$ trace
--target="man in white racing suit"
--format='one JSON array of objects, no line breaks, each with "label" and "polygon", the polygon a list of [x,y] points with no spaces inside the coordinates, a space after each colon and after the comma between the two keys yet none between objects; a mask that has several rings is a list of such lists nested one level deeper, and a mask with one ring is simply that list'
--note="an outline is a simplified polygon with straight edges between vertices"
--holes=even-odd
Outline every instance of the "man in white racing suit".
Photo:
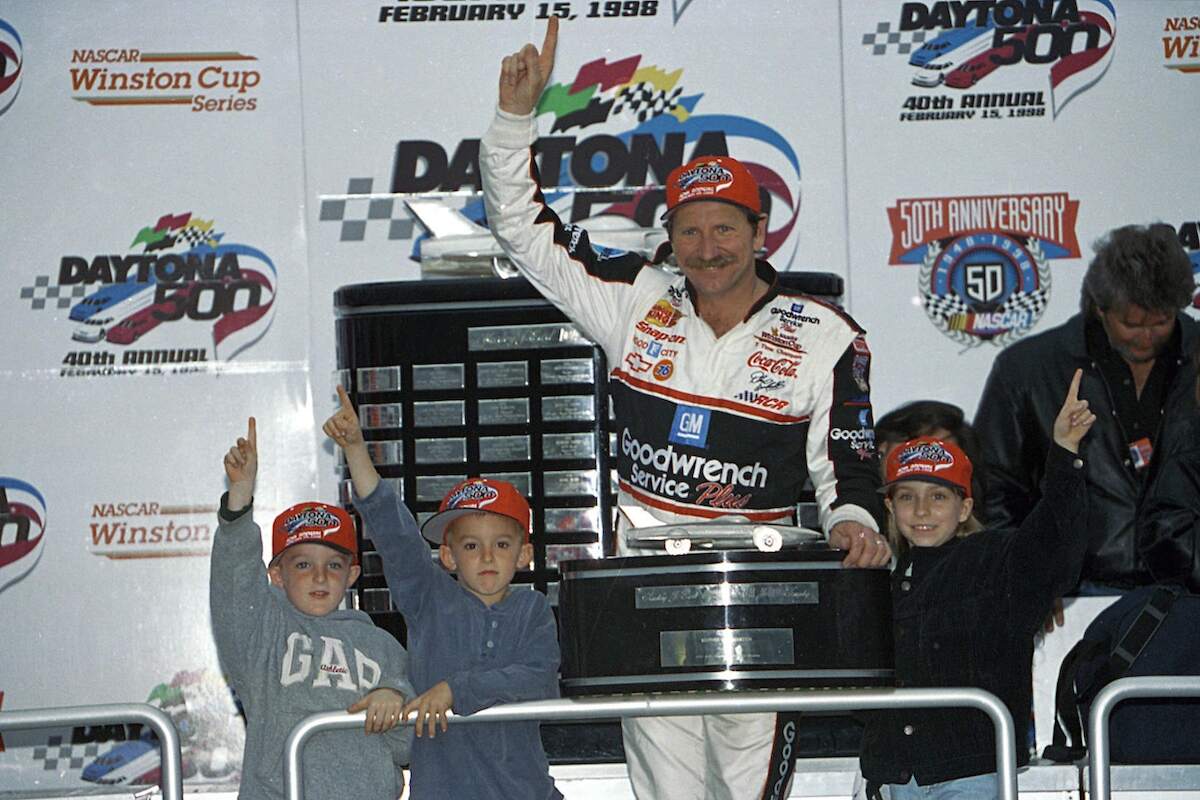
[{"label": "man in white racing suit", "polygon": [[[771,265],[754,257],[765,241],[767,225],[757,184],[745,165],[727,156],[699,157],[668,176],[666,226],[681,275],[674,275],[633,254],[594,249],[582,227],[564,226],[540,195],[531,149],[538,132],[533,111],[553,68],[558,21],[552,17],[541,52],[530,44],[502,61],[498,112],[481,143],[480,164],[490,228],[517,268],[607,354],[617,427],[620,504],[637,503],[663,522],[737,515],[756,521],[791,522],[805,478],[812,476],[822,526],[832,546],[847,551],[846,566],[887,565],[892,553],[877,527],[879,511],[869,388],[870,354],[861,328],[839,309],[806,296],[785,294]],[[784,730],[772,713],[626,720],[623,726],[626,758],[636,796],[643,800],[785,797],[795,728]],[[621,534],[617,539],[620,553],[636,553]]]}]

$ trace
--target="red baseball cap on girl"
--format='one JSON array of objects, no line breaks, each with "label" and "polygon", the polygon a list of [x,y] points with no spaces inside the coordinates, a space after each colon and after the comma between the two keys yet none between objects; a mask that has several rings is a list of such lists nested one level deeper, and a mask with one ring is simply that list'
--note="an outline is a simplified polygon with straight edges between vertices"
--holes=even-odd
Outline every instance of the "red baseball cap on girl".
[{"label": "red baseball cap on girl", "polygon": [[349,514],[341,508],[320,502],[310,501],[297,504],[281,512],[275,519],[272,528],[272,561],[287,548],[295,544],[316,543],[325,545],[350,555],[356,564],[358,559],[358,548],[354,523]]},{"label": "red baseball cap on girl", "polygon": [[973,467],[965,453],[954,443],[927,436],[913,439],[895,447],[889,452],[886,463],[885,491],[893,484],[903,481],[922,481],[944,485],[962,491],[965,497],[971,497],[971,491]]},{"label": "red baseball cap on girl", "polygon": [[673,170],[668,176],[666,184],[667,210],[663,216],[664,221],[679,205],[698,200],[708,200],[724,202],[739,206],[756,214],[761,214],[761,202],[758,183],[745,166],[738,160],[728,156],[701,156]]},{"label": "red baseball cap on girl", "polygon": [[426,520],[421,529],[422,535],[430,542],[437,545],[443,544],[445,531],[449,524],[462,515],[483,511],[507,517],[516,521],[525,532],[525,540],[528,541],[531,522],[531,510],[529,504],[513,484],[505,481],[478,477],[472,477],[458,484],[450,490],[441,502],[438,513]]}]

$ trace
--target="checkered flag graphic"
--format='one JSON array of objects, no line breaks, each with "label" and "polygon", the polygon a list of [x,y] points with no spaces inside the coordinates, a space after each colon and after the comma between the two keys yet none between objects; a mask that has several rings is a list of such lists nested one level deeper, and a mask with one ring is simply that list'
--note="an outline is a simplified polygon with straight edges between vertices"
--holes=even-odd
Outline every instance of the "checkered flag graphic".
[{"label": "checkered flag graphic", "polygon": [[[956,294],[951,293],[943,298],[928,292],[923,292],[924,306],[931,317],[947,321],[958,315],[965,315],[971,311],[970,307]],[[1031,319],[1038,319],[1044,311],[1048,301],[1048,294],[1043,288],[1030,291],[1016,291],[1003,303],[1003,312],[1028,311]]]},{"label": "checkered flag graphic", "polygon": [[[403,203],[393,198],[369,198],[373,191],[373,178],[350,178],[346,192],[347,198],[322,199],[319,211],[319,222],[338,222],[340,226],[339,242],[365,241],[368,223],[376,222],[380,225],[387,222],[387,240],[408,240],[413,238],[414,222],[408,215]],[[355,199],[354,195],[369,195]]]},{"label": "checkered flag graphic", "polygon": [[968,313],[970,309],[964,301],[955,294],[951,293],[943,297],[927,292],[922,292],[925,307],[930,316],[945,320],[954,316]]},{"label": "checkered flag graphic", "polygon": [[683,91],[681,86],[669,91],[656,89],[652,84],[641,82],[621,89],[613,109],[613,115],[627,110],[634,115],[639,122],[643,122],[650,118],[655,117],[675,109],[678,99]]},{"label": "checkered flag graphic", "polygon": [[1048,293],[1043,289],[1038,289],[1031,292],[1019,291],[1013,293],[1005,304],[1006,310],[1014,310],[1029,311],[1034,319],[1041,316],[1048,302]]},{"label": "checkered flag graphic", "polygon": [[896,54],[907,55],[924,44],[928,32],[924,30],[908,31],[892,31],[890,22],[885,21],[878,23],[874,32],[864,33],[862,40],[862,44],[871,48],[871,55],[884,55],[888,53],[889,48],[893,48]]},{"label": "checkered flag graphic", "polygon": [[52,736],[47,741],[47,745],[33,748],[32,757],[34,761],[42,761],[43,771],[74,770],[80,770],[84,768],[85,762],[96,757],[99,750],[99,744],[91,743],[81,746],[76,746],[63,743],[63,736]]},{"label": "checkered flag graphic", "polygon": [[87,287],[81,283],[65,287],[50,283],[50,276],[36,276],[33,286],[21,287],[20,292],[20,299],[30,301],[32,310],[41,310],[47,308],[67,309],[86,295]]},{"label": "checkered flag graphic", "polygon": [[185,239],[193,247],[209,238],[208,233],[198,228],[187,226],[180,230],[179,235]]}]

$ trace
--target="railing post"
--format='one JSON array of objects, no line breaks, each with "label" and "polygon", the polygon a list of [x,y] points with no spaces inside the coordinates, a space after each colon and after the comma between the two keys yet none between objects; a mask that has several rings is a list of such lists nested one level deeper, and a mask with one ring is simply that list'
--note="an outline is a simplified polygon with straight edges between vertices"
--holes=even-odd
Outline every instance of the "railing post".
[{"label": "railing post", "polygon": [[[465,716],[447,715],[451,724],[538,720],[549,721],[695,715],[699,714],[792,711],[838,712],[873,709],[965,707],[981,710],[990,717],[995,731],[998,787],[1001,800],[1017,800],[1016,743],[1013,722],[1006,706],[994,695],[975,688],[926,688],[922,689],[752,691],[712,692],[665,696],[644,694],[598,698],[545,700],[496,706]],[[289,800],[303,800],[303,777],[300,757],[308,737],[321,730],[361,727],[365,721],[365,712],[352,715],[337,711],[314,714],[301,721],[287,738],[284,757],[285,787]]]},{"label": "railing post", "polygon": [[139,703],[36,709],[0,712],[0,730],[22,730],[70,726],[112,724],[127,722],[137,722],[147,725],[156,732],[161,750],[161,763],[160,784],[164,800],[183,800],[181,746],[178,732],[168,715],[154,706]]},{"label": "railing post", "polygon": [[1188,676],[1122,678],[1111,683],[1098,693],[1091,706],[1088,722],[1089,800],[1109,800],[1111,791],[1109,723],[1112,710],[1121,701],[1134,698],[1200,697],[1200,678]]}]

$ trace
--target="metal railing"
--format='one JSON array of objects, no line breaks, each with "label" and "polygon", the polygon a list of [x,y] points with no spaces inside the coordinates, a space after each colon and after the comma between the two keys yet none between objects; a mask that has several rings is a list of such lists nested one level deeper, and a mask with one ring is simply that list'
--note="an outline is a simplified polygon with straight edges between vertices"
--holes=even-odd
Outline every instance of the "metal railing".
[{"label": "metal railing", "polygon": [[1088,722],[1089,800],[1109,800],[1111,791],[1109,725],[1112,709],[1121,701],[1137,698],[1167,698],[1200,697],[1200,677],[1134,677],[1115,680],[1099,692],[1091,706]]},{"label": "metal railing", "polygon": [[[1015,728],[1007,708],[997,697],[980,689],[966,688],[928,688],[922,689],[751,691],[704,692],[682,695],[639,694],[605,698],[547,700],[500,705],[465,716],[448,715],[450,724],[529,721],[591,720],[636,717],[682,716],[721,713],[744,713],[785,711],[840,712],[863,710],[960,707],[979,709],[990,717],[995,731],[997,772],[1001,800],[1017,800]],[[303,800],[303,776],[300,756],[307,738],[319,731],[360,727],[365,724],[365,711],[352,715],[335,711],[311,715],[297,725],[287,738],[284,757],[285,787],[289,800]]]},{"label": "metal railing", "polygon": [[129,703],[39,709],[0,712],[0,730],[23,730],[83,725],[94,725],[136,722],[149,726],[157,736],[161,751],[161,765],[160,782],[163,800],[183,800],[181,745],[178,731],[167,714],[149,704]]}]

